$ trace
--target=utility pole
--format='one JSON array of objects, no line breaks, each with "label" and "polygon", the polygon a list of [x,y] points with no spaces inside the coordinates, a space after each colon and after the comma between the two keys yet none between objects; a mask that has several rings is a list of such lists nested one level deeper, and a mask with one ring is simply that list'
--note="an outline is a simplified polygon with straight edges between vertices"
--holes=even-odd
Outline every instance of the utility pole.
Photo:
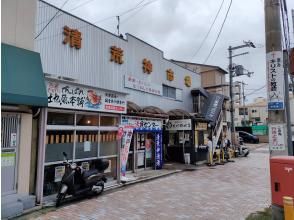
[{"label": "utility pole", "polygon": [[243,101],[242,106],[243,104],[243,117],[244,125],[246,124],[245,121],[246,123],[245,112],[246,112],[245,109],[245,96],[244,89],[246,88],[244,88],[246,84],[242,81],[241,84],[242,82],[242,91]]},{"label": "utility pole", "polygon": [[[235,133],[234,114],[234,100],[233,83],[234,71],[232,59],[233,57],[240,56],[247,54],[249,53],[247,52],[234,55],[233,56],[233,51],[239,49],[247,47],[250,47],[255,48],[255,45],[250,41],[244,41],[244,44],[239,46],[234,46],[236,47],[229,46],[228,50],[229,52],[229,86],[231,105],[230,103],[231,122],[231,133],[232,145],[235,146]],[[243,74],[241,75],[246,75],[250,77],[250,75],[253,73],[249,72],[247,74]]]},{"label": "utility pole", "polygon": [[[285,79],[284,70],[282,42],[282,38],[280,14],[280,0],[264,0],[265,18],[266,49],[267,73],[268,95],[268,104],[269,126],[269,137],[270,156],[277,155],[291,155],[293,154],[291,147],[288,145],[286,137],[287,135],[286,122],[286,107],[285,102],[290,101],[285,99],[285,93],[289,93],[289,91],[286,91],[288,80]],[[276,131],[279,131],[279,136],[276,135]],[[279,145],[282,147],[277,147]]]}]

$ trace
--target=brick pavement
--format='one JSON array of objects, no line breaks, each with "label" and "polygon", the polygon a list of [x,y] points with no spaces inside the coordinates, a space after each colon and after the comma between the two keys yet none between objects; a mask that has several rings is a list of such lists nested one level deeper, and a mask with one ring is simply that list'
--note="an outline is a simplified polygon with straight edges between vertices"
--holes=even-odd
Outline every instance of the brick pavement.
[{"label": "brick pavement", "polygon": [[86,199],[74,204],[70,204],[53,211],[37,216],[36,214],[26,219],[65,219],[78,220],[94,219],[113,220],[166,219],[235,220],[243,219],[251,213],[255,211],[260,210],[270,205],[270,186],[269,177],[268,154],[265,146],[254,151],[250,154],[248,158],[238,158],[235,163],[229,163],[223,166],[218,166],[213,169],[206,167],[200,167],[197,171],[185,172],[143,183],[141,183],[107,194],[90,199]]}]

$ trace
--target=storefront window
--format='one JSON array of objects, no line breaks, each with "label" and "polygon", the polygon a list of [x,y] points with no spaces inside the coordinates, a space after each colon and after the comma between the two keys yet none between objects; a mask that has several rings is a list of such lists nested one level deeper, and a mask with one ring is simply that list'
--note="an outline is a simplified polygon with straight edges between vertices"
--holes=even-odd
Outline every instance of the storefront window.
[{"label": "storefront window", "polygon": [[101,116],[100,119],[100,126],[118,126],[118,119],[117,117],[109,116]]},{"label": "storefront window", "polygon": [[65,131],[59,130],[57,131],[47,131],[46,140],[46,145],[45,162],[48,162],[63,161],[63,152],[66,152],[70,161],[73,157],[73,151],[74,135],[73,131]]},{"label": "storefront window", "polygon": [[99,116],[97,115],[82,115],[78,114],[77,116],[76,123],[79,126],[99,126]]},{"label": "storefront window", "polygon": [[76,138],[75,155],[75,159],[89,158],[98,156],[97,151],[98,153],[98,131],[77,131],[76,134]]},{"label": "storefront window", "polygon": [[115,131],[101,131],[100,134],[99,138],[100,142],[100,149],[99,156],[106,156],[117,155],[117,142],[116,138],[117,132]]},{"label": "storefront window", "polygon": [[74,114],[63,113],[49,112],[48,113],[47,124],[50,125],[74,125]]}]

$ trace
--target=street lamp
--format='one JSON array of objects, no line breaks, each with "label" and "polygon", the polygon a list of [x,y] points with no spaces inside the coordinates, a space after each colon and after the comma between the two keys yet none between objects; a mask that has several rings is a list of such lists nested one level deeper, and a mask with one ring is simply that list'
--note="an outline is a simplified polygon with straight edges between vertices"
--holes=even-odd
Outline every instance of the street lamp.
[{"label": "street lamp", "polygon": [[[230,97],[231,103],[230,107],[231,117],[231,133],[233,134],[232,143],[234,146],[235,144],[235,137],[234,132],[235,134],[234,116],[234,109],[233,90],[233,80],[234,74],[233,76],[234,70],[232,60],[233,57],[240,56],[247,54],[249,53],[247,52],[239,54],[233,55],[233,51],[239,49],[243,48],[248,47],[256,48],[254,44],[250,41],[243,41],[244,43],[243,45],[235,46],[236,47],[229,46],[228,50],[229,52],[229,65],[230,89]],[[251,74],[246,74],[249,76],[252,74],[249,72],[247,72]],[[243,75],[242,73],[241,75]]]}]

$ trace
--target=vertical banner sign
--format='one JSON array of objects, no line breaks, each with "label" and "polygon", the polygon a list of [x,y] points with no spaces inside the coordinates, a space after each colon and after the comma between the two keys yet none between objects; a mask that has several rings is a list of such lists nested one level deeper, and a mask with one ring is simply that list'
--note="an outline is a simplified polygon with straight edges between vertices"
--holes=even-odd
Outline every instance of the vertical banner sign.
[{"label": "vertical banner sign", "polygon": [[270,124],[269,127],[269,134],[270,150],[275,151],[283,151],[286,149],[285,144],[285,125],[283,124]]},{"label": "vertical banner sign", "polygon": [[280,110],[284,109],[284,76],[283,59],[283,55],[282,51],[272,51],[272,52],[266,54],[267,71],[267,75],[268,95],[268,110]]},{"label": "vertical banner sign", "polygon": [[133,133],[133,127],[131,127],[127,126],[123,128],[122,142],[120,155],[121,157],[121,172],[122,176],[125,176],[126,172],[126,167],[128,158],[129,150]]},{"label": "vertical banner sign", "polygon": [[155,139],[155,163],[156,169],[161,169],[163,165],[162,154],[162,135],[159,131],[157,134],[156,132]]}]

